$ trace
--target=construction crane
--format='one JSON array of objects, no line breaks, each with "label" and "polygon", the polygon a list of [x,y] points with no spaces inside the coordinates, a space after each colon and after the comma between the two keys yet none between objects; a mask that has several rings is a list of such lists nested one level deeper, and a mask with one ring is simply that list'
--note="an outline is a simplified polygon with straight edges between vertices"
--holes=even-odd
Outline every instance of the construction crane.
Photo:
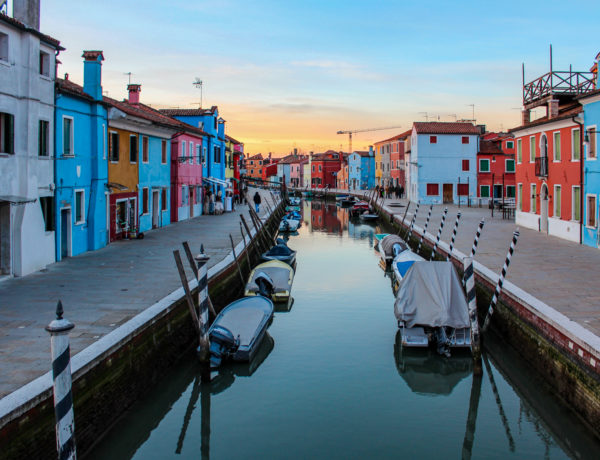
[{"label": "construction crane", "polygon": [[366,132],[384,130],[395,129],[399,129],[402,127],[398,126],[390,126],[392,127],[374,128],[367,129],[347,130],[341,130],[336,133],[339,134],[348,134],[349,136],[349,154],[352,154],[352,138],[353,134],[362,132]]}]

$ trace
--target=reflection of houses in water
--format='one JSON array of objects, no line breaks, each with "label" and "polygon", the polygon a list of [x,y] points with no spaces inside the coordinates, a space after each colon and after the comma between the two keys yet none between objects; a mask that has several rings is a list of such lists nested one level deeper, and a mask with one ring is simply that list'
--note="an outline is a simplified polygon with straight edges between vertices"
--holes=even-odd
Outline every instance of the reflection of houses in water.
[{"label": "reflection of houses in water", "polygon": [[338,210],[337,205],[323,201],[313,201],[311,208],[311,230],[319,230],[341,235],[343,234],[343,226],[337,216]]}]

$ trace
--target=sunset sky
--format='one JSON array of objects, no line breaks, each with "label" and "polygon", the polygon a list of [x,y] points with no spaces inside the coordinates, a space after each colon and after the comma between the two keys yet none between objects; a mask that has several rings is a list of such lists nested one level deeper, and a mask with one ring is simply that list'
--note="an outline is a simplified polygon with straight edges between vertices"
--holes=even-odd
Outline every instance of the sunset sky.
[{"label": "sunset sky", "polygon": [[109,96],[120,99],[126,96],[127,72],[132,72],[132,82],[142,84],[142,101],[157,107],[197,108],[201,93],[191,84],[197,76],[204,81],[204,106],[218,105],[222,116],[227,120],[227,133],[245,143],[247,152],[285,154],[295,147],[305,152],[347,148],[348,136],[336,135],[337,130],[401,126],[397,129],[355,134],[354,150],[410,128],[412,121],[426,120],[424,115],[444,121],[470,117],[474,103],[476,120],[492,130],[509,129],[520,122],[521,90],[521,63],[525,61],[527,81],[549,71],[549,43],[554,45],[554,70],[589,70],[600,45],[595,37],[600,19],[600,9],[595,2],[521,1],[471,2],[311,1],[184,1],[42,0],[41,31],[59,39],[66,50],[60,54],[59,76],[68,71],[72,80],[82,83],[82,51],[86,49],[104,50],[103,85]]}]

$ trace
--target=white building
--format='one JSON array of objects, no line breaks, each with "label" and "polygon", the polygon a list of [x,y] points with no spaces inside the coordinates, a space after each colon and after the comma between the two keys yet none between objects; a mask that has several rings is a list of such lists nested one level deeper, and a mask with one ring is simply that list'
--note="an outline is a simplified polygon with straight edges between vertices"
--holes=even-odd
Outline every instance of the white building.
[{"label": "white building", "polygon": [[15,0],[13,4],[14,18],[0,13],[0,276],[6,275],[23,276],[38,270],[55,261],[53,202],[54,180],[53,154],[54,148],[54,104],[55,58],[61,48],[58,41],[39,32],[39,0]]}]

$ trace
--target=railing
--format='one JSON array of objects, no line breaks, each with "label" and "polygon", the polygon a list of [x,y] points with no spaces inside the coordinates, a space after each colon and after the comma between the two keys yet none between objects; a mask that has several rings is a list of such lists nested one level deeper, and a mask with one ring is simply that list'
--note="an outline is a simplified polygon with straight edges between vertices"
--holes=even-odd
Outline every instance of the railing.
[{"label": "railing", "polygon": [[554,71],[545,74],[533,81],[525,84],[523,88],[523,104],[525,105],[552,94],[563,95],[576,95],[586,93],[594,89],[594,74],[590,72]]},{"label": "railing", "polygon": [[536,157],[535,160],[535,173],[536,177],[548,177],[548,157]]}]

